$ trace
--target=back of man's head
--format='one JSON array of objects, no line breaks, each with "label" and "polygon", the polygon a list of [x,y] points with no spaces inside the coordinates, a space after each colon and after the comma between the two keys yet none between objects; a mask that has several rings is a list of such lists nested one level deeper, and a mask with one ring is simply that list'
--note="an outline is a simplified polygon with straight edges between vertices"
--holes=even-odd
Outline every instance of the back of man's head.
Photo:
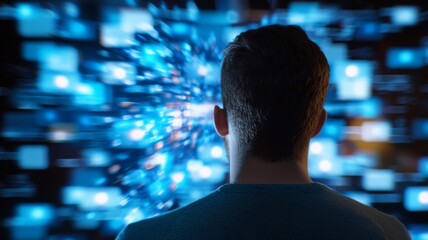
[{"label": "back of man's head", "polygon": [[308,38],[306,34],[300,27],[272,25],[241,33],[235,40],[228,45],[225,51],[221,74],[221,80],[223,103],[229,122],[236,134],[239,149],[245,156],[253,156],[272,161],[278,161],[296,158],[307,145],[319,120],[328,87],[329,67],[326,58],[318,46]]}]

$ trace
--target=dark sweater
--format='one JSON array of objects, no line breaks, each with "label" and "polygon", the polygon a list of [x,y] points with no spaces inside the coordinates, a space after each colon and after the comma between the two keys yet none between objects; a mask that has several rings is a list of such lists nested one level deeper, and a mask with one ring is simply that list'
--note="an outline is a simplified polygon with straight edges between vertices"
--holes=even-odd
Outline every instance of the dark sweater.
[{"label": "dark sweater", "polygon": [[117,240],[151,239],[360,239],[392,239],[403,240],[410,239],[409,235],[402,223],[395,218],[344,196],[329,188],[319,183],[301,184],[270,185],[262,184],[226,184],[207,196],[187,206],[153,218],[144,220],[129,225],[118,235]]}]

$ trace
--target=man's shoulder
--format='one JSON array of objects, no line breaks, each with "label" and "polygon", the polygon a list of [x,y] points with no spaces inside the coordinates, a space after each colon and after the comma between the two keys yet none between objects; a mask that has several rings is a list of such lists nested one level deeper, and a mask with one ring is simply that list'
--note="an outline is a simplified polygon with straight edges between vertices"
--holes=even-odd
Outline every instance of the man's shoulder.
[{"label": "man's shoulder", "polygon": [[332,201],[333,209],[337,210],[335,214],[331,216],[339,216],[341,215],[350,220],[343,222],[353,228],[361,228],[369,224],[375,229],[387,236],[388,236],[388,239],[410,239],[407,231],[405,227],[398,219],[391,215],[385,213],[375,208],[368,206],[348,197],[338,193],[334,192],[335,197],[332,197],[337,201]]},{"label": "man's shoulder", "polygon": [[182,216],[183,212],[186,211],[186,207],[182,208],[179,208],[170,212],[152,217],[132,223],[125,227],[116,239],[119,240],[145,239],[169,239],[172,234],[174,225],[176,221],[179,221],[180,216]]},{"label": "man's shoulder", "polygon": [[149,239],[173,239],[175,232],[174,227],[176,224],[181,222],[182,218],[186,217],[188,212],[191,212],[193,216],[196,210],[197,211],[201,212],[199,205],[208,202],[211,194],[207,196],[189,204],[166,213],[149,218],[132,223],[123,229],[116,239],[117,240]]}]

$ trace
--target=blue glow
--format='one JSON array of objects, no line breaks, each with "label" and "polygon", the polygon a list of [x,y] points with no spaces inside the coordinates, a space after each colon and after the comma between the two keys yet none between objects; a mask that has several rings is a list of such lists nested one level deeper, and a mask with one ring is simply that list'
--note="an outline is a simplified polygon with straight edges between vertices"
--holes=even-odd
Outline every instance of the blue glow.
[{"label": "blue glow", "polygon": [[299,25],[308,23],[312,23],[316,21],[319,16],[319,12],[318,11],[319,7],[319,3],[315,2],[291,2],[289,7],[288,22],[290,24],[299,24]]},{"label": "blue glow", "polygon": [[178,35],[183,36],[190,33],[190,29],[189,25],[188,25],[184,23],[173,23],[171,26],[173,33]]},{"label": "blue glow", "polygon": [[393,191],[395,187],[395,183],[394,172],[393,170],[383,169],[371,169],[365,171],[362,177],[362,188],[368,191]]},{"label": "blue glow", "polygon": [[122,194],[120,189],[116,187],[84,187],[71,186],[63,188],[63,200],[64,204],[74,204],[78,205],[81,209],[86,210],[106,209],[118,207],[123,198]]},{"label": "blue glow", "polygon": [[17,216],[23,219],[25,225],[43,225],[48,224],[53,220],[54,216],[54,210],[50,204],[36,204],[24,203],[26,204],[21,204],[17,205],[16,210],[16,216]]},{"label": "blue glow", "polygon": [[367,121],[362,123],[361,130],[361,137],[363,141],[370,142],[387,142],[390,140],[392,133],[392,126],[390,122],[382,121]]},{"label": "blue glow", "polygon": [[345,122],[344,120],[338,119],[327,119],[327,121],[325,123],[318,136],[321,138],[331,138],[335,139],[340,140],[344,138]]},{"label": "blue glow", "polygon": [[58,33],[61,37],[70,39],[83,40],[92,40],[96,38],[96,29],[94,25],[92,23],[75,19],[68,19],[64,21],[64,22],[61,26],[61,28]]},{"label": "blue glow", "polygon": [[[69,184],[73,186],[98,186],[103,185],[103,178],[105,181],[106,176],[105,172],[100,169],[102,168],[98,168],[92,167],[94,168],[83,168],[73,169],[70,173]],[[84,158],[87,156],[81,156]],[[87,159],[82,159],[85,160]]]},{"label": "blue glow", "polygon": [[125,216],[124,221],[126,225],[130,224],[131,223],[139,221],[145,218],[142,212],[139,208],[134,208]]},{"label": "blue glow", "polygon": [[40,8],[36,5],[24,4],[18,4],[17,8],[18,16],[18,31],[22,36],[27,37],[45,37],[54,36],[56,29],[56,17],[55,13],[49,10]]},{"label": "blue glow", "polygon": [[404,207],[409,211],[428,211],[428,187],[417,186],[413,186],[411,187],[407,187],[404,191]]},{"label": "blue glow", "polygon": [[148,188],[148,192],[151,198],[152,198],[155,200],[166,200],[170,197],[171,191],[169,188],[169,183],[165,181],[159,180],[157,180],[149,185]]},{"label": "blue glow", "polygon": [[327,102],[324,106],[327,112],[332,114],[339,115],[344,115],[350,117],[376,118],[381,115],[382,111],[382,102],[377,98],[372,98],[366,100],[355,102],[351,102],[344,104],[331,104]]},{"label": "blue glow", "polygon": [[20,168],[25,169],[47,169],[49,165],[49,162],[48,149],[46,146],[42,145],[23,145],[18,148],[18,164]]},{"label": "blue glow", "polygon": [[204,161],[221,160],[225,160],[227,156],[224,148],[223,144],[202,144],[198,147],[197,151],[197,155],[199,159]]},{"label": "blue glow", "polygon": [[154,30],[154,26],[153,28],[154,21],[153,17],[150,13],[149,11],[140,9],[132,9],[130,8],[126,9],[121,9],[119,18],[120,18],[120,28],[126,32],[153,32]]},{"label": "blue glow", "polygon": [[86,149],[82,151],[82,155],[85,162],[87,166],[94,167],[103,167],[108,166],[111,164],[112,160],[110,155],[106,150],[102,149]]},{"label": "blue glow", "polygon": [[422,176],[427,177],[428,177],[428,157],[424,157],[420,159],[419,158],[418,165],[418,171]]},{"label": "blue glow", "polygon": [[129,31],[126,31],[119,26],[115,24],[102,24],[101,27],[101,42],[102,46],[107,47],[129,47],[136,43],[135,40],[133,32]]},{"label": "blue glow", "polygon": [[141,65],[159,72],[166,74],[169,72],[169,68],[167,66],[165,61],[165,57],[168,57],[172,55],[171,50],[170,50],[166,47],[162,45],[150,44],[146,44],[141,47],[140,63]]},{"label": "blue glow", "polygon": [[38,82],[37,84],[39,89],[44,92],[58,94],[71,94],[75,92],[76,88],[80,82],[80,75],[76,73],[62,72],[41,71],[39,74]]},{"label": "blue glow", "polygon": [[26,18],[31,16],[37,8],[36,7],[36,6],[28,4],[29,3],[20,3],[16,5],[17,13],[17,17],[21,19],[22,18]]},{"label": "blue glow", "polygon": [[316,156],[329,158],[330,157],[336,156],[338,152],[337,142],[331,139],[327,138],[313,138],[310,143],[309,148],[309,154],[312,155]]},{"label": "blue glow", "polygon": [[391,9],[391,20],[393,24],[395,24],[399,26],[409,26],[417,24],[419,16],[419,12],[418,7],[414,6],[396,6]]},{"label": "blue glow", "polygon": [[107,101],[107,94],[106,85],[96,82],[87,82],[85,83],[81,83],[76,86],[75,93],[74,103],[81,106],[88,105],[101,105],[106,103]]},{"label": "blue glow", "polygon": [[371,62],[365,61],[350,61],[346,62],[345,61],[341,62],[338,62],[333,65],[332,82],[337,83],[338,93],[338,99],[343,100],[362,100],[367,99],[371,97],[371,88],[373,72],[373,67]]},{"label": "blue glow", "polygon": [[67,15],[69,15],[71,17],[78,17],[80,12],[80,11],[76,4],[72,2],[65,2],[64,5],[64,9]]},{"label": "blue glow", "polygon": [[414,119],[412,123],[412,137],[415,139],[428,139],[428,119]]},{"label": "blue glow", "polygon": [[421,68],[424,64],[424,57],[422,49],[410,47],[404,48],[399,48],[395,47],[397,48],[392,48],[388,50],[386,58],[386,64],[388,68],[392,68],[393,69],[397,68],[400,69],[414,69]]},{"label": "blue glow", "polygon": [[371,197],[368,193],[364,192],[361,192],[353,191],[351,192],[345,192],[344,195],[353,199],[365,205],[370,206],[371,206],[372,202],[372,198]]},{"label": "blue glow", "polygon": [[108,84],[120,84],[131,85],[135,84],[135,77],[136,71],[135,66],[129,63],[125,62],[106,62],[102,69],[102,77],[104,82]]}]

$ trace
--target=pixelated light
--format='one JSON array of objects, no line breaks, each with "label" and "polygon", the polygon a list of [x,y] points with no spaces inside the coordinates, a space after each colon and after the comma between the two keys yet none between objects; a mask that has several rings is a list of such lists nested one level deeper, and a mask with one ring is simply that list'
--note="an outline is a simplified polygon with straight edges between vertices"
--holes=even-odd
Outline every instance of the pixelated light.
[{"label": "pixelated light", "polygon": [[167,156],[166,154],[156,154],[151,160],[151,162],[157,165],[162,165],[162,166],[166,164]]},{"label": "pixelated light", "polygon": [[140,120],[135,122],[135,126],[140,127],[142,127],[144,123],[142,122],[144,121]]},{"label": "pixelated light", "polygon": [[172,177],[171,175],[172,180],[176,183],[181,183],[184,179],[185,175],[184,177],[184,173],[180,172],[172,174]]},{"label": "pixelated light", "polygon": [[104,205],[108,203],[109,199],[109,197],[107,193],[103,192],[99,192],[94,195],[94,202],[98,205]]},{"label": "pixelated light", "polygon": [[78,86],[77,86],[76,90],[80,93],[82,94],[89,95],[93,93],[93,91],[91,87],[88,85],[82,84]]},{"label": "pixelated light", "polygon": [[130,130],[128,135],[131,140],[138,141],[142,139],[145,135],[146,132],[143,130],[139,128],[135,128],[131,130]]},{"label": "pixelated light", "polygon": [[194,172],[198,171],[203,167],[203,163],[201,161],[197,160],[189,160],[188,162],[187,160],[186,169],[190,172]]},{"label": "pixelated light", "polygon": [[56,130],[52,132],[50,136],[51,136],[51,140],[56,141],[64,141],[70,139],[71,135],[71,133],[67,131],[61,130]]},{"label": "pixelated light", "polygon": [[321,154],[323,150],[323,147],[321,143],[317,141],[315,141],[311,143],[309,147],[310,152],[314,154]]},{"label": "pixelated light", "polygon": [[124,221],[127,225],[128,224],[138,221],[142,220],[144,217],[142,213],[138,208],[134,208],[125,216]]},{"label": "pixelated light", "polygon": [[327,160],[322,160],[318,163],[320,164],[318,165],[320,170],[323,172],[328,172],[332,169],[332,165],[331,161]]},{"label": "pixelated light", "polygon": [[352,78],[358,76],[359,72],[359,70],[358,66],[351,64],[352,65],[348,65],[345,69],[345,72],[346,76]]},{"label": "pixelated light", "polygon": [[183,119],[181,117],[178,117],[174,118],[171,125],[176,128],[181,128],[183,124]]},{"label": "pixelated light", "polygon": [[392,9],[392,14],[391,19],[393,23],[399,25],[404,26],[408,26],[416,24],[418,20],[418,8],[414,6],[397,6],[393,8]]},{"label": "pixelated light", "polygon": [[105,152],[100,152],[102,151],[97,152],[93,151],[88,160],[89,160],[90,164],[94,166],[99,166],[104,165],[109,162],[108,157]]},{"label": "pixelated light", "polygon": [[363,141],[372,142],[380,141],[378,142],[386,141],[384,142],[389,141],[390,138],[392,134],[392,128],[391,123],[384,121],[371,121],[367,122],[363,122],[361,128],[361,137]]},{"label": "pixelated light", "polygon": [[206,76],[208,72],[208,68],[205,66],[201,66],[203,65],[199,66],[197,71],[200,76]]},{"label": "pixelated light", "polygon": [[199,171],[199,174],[201,178],[208,179],[210,176],[211,178],[212,172],[211,168],[207,166],[203,166]]},{"label": "pixelated light", "polygon": [[154,50],[147,48],[145,48],[144,51],[145,54],[150,55],[155,55],[156,54]]},{"label": "pixelated light", "polygon": [[215,158],[220,158],[223,154],[223,150],[222,148],[218,146],[215,146],[211,148],[211,156]]},{"label": "pixelated light", "polygon": [[403,64],[407,64],[411,63],[413,58],[413,54],[412,51],[407,50],[403,50],[403,52],[402,50],[398,57],[400,62]]},{"label": "pixelated light", "polygon": [[114,67],[112,71],[115,78],[122,79],[124,79],[126,76],[126,70],[122,68],[118,67]]},{"label": "pixelated light", "polygon": [[72,17],[77,17],[79,14],[79,8],[72,2],[68,2],[64,3],[64,9],[67,14],[68,15]]},{"label": "pixelated light", "polygon": [[395,172],[393,170],[389,169],[366,169],[363,174],[362,177],[362,185],[363,189],[370,191],[390,191],[394,190],[395,186],[395,175],[394,177]]},{"label": "pixelated light", "polygon": [[67,88],[69,86],[69,82],[68,78],[62,75],[61,75],[54,77],[54,82],[57,87],[63,89]]},{"label": "pixelated light", "polygon": [[27,4],[19,4],[17,8],[18,17],[23,18],[31,16],[33,11],[33,7],[31,5]]},{"label": "pixelated light", "polygon": [[418,195],[418,199],[421,204],[427,204],[428,206],[428,191],[423,191]]},{"label": "pixelated light", "polygon": [[45,213],[43,209],[41,208],[34,208],[31,212],[31,217],[34,219],[43,219],[45,215]]}]

